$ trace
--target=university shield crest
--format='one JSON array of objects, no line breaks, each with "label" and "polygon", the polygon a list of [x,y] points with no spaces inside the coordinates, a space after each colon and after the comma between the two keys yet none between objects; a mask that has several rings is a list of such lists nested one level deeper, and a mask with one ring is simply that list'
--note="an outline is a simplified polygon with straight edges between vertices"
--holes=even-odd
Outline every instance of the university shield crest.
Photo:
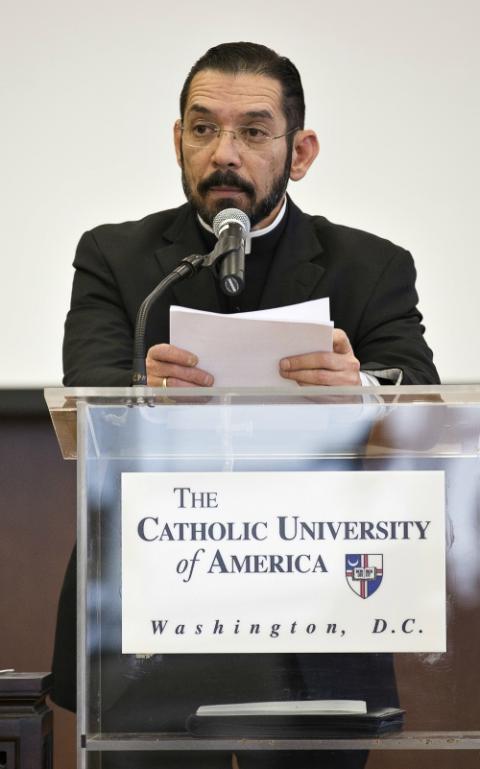
[{"label": "university shield crest", "polygon": [[347,582],[352,591],[362,598],[365,599],[372,595],[379,587],[382,581],[383,575],[383,555],[379,554],[347,554],[345,557],[345,571]]}]

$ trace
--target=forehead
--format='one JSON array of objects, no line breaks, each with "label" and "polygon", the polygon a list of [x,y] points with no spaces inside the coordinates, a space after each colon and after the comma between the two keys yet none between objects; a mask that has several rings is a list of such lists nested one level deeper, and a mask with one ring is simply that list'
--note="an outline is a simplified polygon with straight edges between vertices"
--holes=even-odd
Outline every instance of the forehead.
[{"label": "forehead", "polygon": [[202,107],[219,116],[232,114],[245,115],[249,112],[265,112],[265,116],[271,115],[272,119],[277,120],[283,116],[282,103],[282,88],[280,82],[267,76],[250,73],[231,74],[212,70],[203,70],[195,75],[191,82],[186,103],[185,112],[193,111],[198,107]]}]

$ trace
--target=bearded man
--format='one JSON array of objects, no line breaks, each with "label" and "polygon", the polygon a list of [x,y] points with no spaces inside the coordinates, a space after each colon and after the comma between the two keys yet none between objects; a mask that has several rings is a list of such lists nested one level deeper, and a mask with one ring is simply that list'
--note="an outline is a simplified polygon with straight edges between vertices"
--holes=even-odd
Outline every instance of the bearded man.
[{"label": "bearded man", "polygon": [[[303,179],[320,151],[316,133],[304,127],[305,106],[300,76],[294,64],[264,46],[251,43],[227,43],[208,50],[191,69],[180,96],[180,118],[174,123],[174,144],[187,204],[120,225],[104,225],[84,234],[77,249],[71,307],[66,321],[64,351],[65,386],[129,386],[132,380],[133,337],[136,315],[142,301],[186,255],[210,252],[216,242],[211,223],[220,210],[234,206],[248,214],[252,228],[251,252],[246,257],[246,289],[237,297],[224,296],[212,271],[205,269],[169,290],[151,310],[146,335],[148,385],[157,387],[214,386],[212,373],[202,369],[192,338],[188,351],[169,344],[169,310],[171,303],[221,313],[268,309],[328,296],[335,326],[332,353],[318,351],[287,357],[278,362],[280,375],[301,385],[430,384],[439,382],[418,312],[413,259],[407,251],[371,234],[331,223],[323,216],[304,214],[286,194],[287,183]],[[146,687],[150,687],[149,731],[183,730],[186,717],[204,702],[308,698],[353,698],[360,694],[372,706],[397,704],[391,657],[382,655],[263,655],[208,655],[208,659],[189,655],[168,655],[160,662],[144,663],[151,668]],[[294,755],[277,752],[258,754],[200,754],[158,755],[150,765],[146,755],[137,758],[138,766],[195,767],[243,767],[348,768],[365,766],[365,755],[354,752],[298,752]],[[54,663],[56,703],[75,709],[74,568],[71,564],[62,593]],[[112,703],[112,724],[131,730],[147,728],[142,708],[125,692]],[[124,766],[116,755],[111,766]],[[131,754],[125,765],[133,767]]]}]

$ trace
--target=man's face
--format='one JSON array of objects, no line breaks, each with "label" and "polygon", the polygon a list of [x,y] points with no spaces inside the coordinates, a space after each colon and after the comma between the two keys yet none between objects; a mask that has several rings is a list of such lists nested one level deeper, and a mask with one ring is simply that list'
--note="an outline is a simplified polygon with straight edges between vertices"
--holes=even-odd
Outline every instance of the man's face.
[{"label": "man's face", "polygon": [[[175,125],[175,144],[178,161],[182,169],[182,181],[186,197],[209,224],[219,211],[229,207],[241,208],[249,217],[253,228],[266,226],[274,219],[281,207],[290,173],[291,154],[286,136],[250,149],[230,133],[222,133],[205,147],[189,147],[183,139],[179,121]],[[282,90],[280,82],[265,76],[245,73],[233,75],[212,70],[203,70],[193,78],[188,94],[183,123],[186,127],[202,123],[212,123],[231,132],[241,126],[264,129],[274,136],[284,134],[288,129],[282,109]]]}]

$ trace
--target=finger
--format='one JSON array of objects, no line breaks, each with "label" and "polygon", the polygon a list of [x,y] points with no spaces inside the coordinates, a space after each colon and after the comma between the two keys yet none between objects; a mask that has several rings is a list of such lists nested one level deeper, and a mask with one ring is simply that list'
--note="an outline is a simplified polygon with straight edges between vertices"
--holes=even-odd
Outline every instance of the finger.
[{"label": "finger", "polygon": [[[196,387],[200,387],[202,386],[192,382],[172,377],[167,377],[167,388],[169,389],[173,388]],[[150,386],[163,386],[163,377],[159,384]]]},{"label": "finger", "polygon": [[310,369],[314,370],[319,369],[341,370],[345,365],[345,361],[343,356],[337,353],[331,352],[315,352],[287,358],[280,360],[280,366],[281,372],[292,372]]},{"label": "finger", "polygon": [[360,384],[360,380],[358,370],[352,369],[337,371],[325,369],[306,369],[293,372],[281,372],[283,377],[295,381],[300,385],[304,386],[309,385],[338,386],[352,386]]},{"label": "finger", "polygon": [[181,348],[166,343],[162,343],[153,346],[148,350],[147,359],[164,362],[177,364],[183,366],[192,367],[198,365],[198,358],[195,354]]},{"label": "finger", "polygon": [[161,362],[149,362],[147,358],[147,378],[149,386],[163,386],[163,379],[168,378],[168,386],[173,386],[170,381],[175,380],[186,382],[190,386],[194,385],[203,386],[209,386],[213,385],[214,377],[209,373],[196,367],[190,368],[183,366]]},{"label": "finger", "polygon": [[318,369],[325,368],[335,370],[341,370],[345,365],[345,359],[341,356],[351,355],[354,360],[353,350],[347,335],[342,329],[334,329],[333,334],[333,352],[314,352],[285,358],[280,361],[280,367],[281,371],[297,371],[307,369]]},{"label": "finger", "polygon": [[322,357],[325,353],[314,352],[300,355],[292,356],[285,358],[280,361],[280,368],[281,372],[292,372],[307,369],[317,369],[322,367]]}]

